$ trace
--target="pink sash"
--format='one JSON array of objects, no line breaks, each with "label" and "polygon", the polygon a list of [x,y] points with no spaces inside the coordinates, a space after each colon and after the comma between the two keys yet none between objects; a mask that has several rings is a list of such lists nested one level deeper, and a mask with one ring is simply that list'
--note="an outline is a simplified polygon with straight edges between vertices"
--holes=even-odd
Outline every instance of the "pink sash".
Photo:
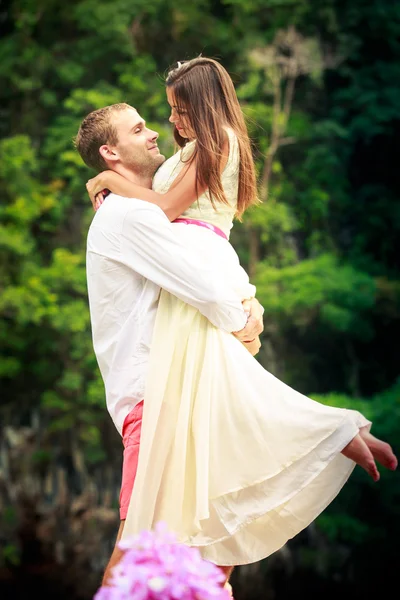
[{"label": "pink sash", "polygon": [[193,224],[199,226],[204,227],[213,231],[219,236],[225,238],[223,239],[228,239],[226,235],[221,229],[214,225],[210,223],[199,220],[188,218],[178,218],[173,221],[174,223],[178,223]]}]

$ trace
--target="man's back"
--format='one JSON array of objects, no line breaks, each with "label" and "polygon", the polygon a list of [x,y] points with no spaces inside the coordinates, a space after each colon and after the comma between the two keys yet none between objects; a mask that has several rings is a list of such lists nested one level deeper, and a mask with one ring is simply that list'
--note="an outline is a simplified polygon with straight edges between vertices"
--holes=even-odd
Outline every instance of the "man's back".
[{"label": "man's back", "polygon": [[160,288],[154,283],[128,267],[123,260],[121,242],[124,223],[127,213],[135,200],[111,195],[96,214],[89,229],[87,240],[87,279],[93,342],[95,352],[106,389],[107,403],[108,409],[119,431],[121,430],[124,418],[137,402],[143,400],[145,375]]},{"label": "man's back", "polygon": [[229,332],[241,330],[247,323],[241,300],[254,295],[254,286],[249,285],[248,277],[241,267],[237,256],[229,242],[202,228],[171,223],[160,208],[150,203],[111,194],[96,213],[89,230],[87,241],[87,279],[94,348],[104,382],[108,409],[117,429],[121,432],[124,419],[136,404],[144,398],[146,372],[159,295],[162,288],[197,309],[217,327]]}]

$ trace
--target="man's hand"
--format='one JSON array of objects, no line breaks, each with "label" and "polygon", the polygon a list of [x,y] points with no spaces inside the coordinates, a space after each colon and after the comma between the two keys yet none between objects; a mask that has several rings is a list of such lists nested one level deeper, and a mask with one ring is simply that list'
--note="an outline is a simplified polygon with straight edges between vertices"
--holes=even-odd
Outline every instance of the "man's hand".
[{"label": "man's hand", "polygon": [[244,344],[253,342],[262,332],[264,328],[263,322],[263,318],[264,309],[255,297],[252,299],[243,301],[243,308],[249,315],[246,326],[242,330],[232,333]]},{"label": "man's hand", "polygon": [[257,355],[261,347],[261,343],[258,335],[252,342],[242,342],[242,344],[251,355],[253,356]]}]

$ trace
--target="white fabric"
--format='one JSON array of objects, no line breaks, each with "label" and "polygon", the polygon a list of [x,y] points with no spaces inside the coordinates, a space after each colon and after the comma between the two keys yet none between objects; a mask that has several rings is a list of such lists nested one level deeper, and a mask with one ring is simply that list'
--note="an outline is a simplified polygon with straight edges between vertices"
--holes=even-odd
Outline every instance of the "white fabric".
[{"label": "white fabric", "polygon": [[[238,565],[258,561],[274,552],[313,521],[340,491],[356,464],[339,454],[363,426],[370,427],[370,423],[358,412],[324,406],[295,391],[266,371],[232,335],[218,329],[196,310],[163,290],[160,297],[151,350],[145,395],[138,469],[123,533],[124,539],[145,529],[150,529],[159,521],[165,521],[183,543],[199,547],[204,558],[221,565]],[[218,235],[195,225],[182,225],[204,242],[199,248],[212,245],[215,261],[218,256]],[[217,218],[213,223],[222,226]]]},{"label": "white fabric", "polygon": [[214,246],[207,244],[203,247],[206,238],[199,232],[178,224],[171,224],[161,209],[149,203],[112,194],[105,201],[94,217],[87,236],[87,282],[94,349],[105,386],[107,407],[120,434],[125,417],[139,401],[143,400],[150,348],[159,296],[161,287],[195,307],[217,326],[227,331],[235,331],[244,328],[247,319],[240,300],[253,296],[255,292],[232,247],[227,241],[220,238],[217,244],[218,260],[213,255]]},{"label": "white fabric", "polygon": [[257,561],[275,551],[315,519],[337,494],[354,468],[354,463],[339,453],[357,433],[360,427],[371,425],[360,413],[325,406],[299,394],[266,371],[234,337],[214,327],[195,310],[162,290],[157,316],[149,369],[150,375],[146,387],[138,468],[123,537],[151,528],[159,521],[165,521],[182,542],[199,547],[204,557],[220,565],[236,565]]},{"label": "white fabric", "polygon": [[[232,227],[237,205],[239,157],[239,149],[236,137],[231,129],[227,128],[226,131],[229,138],[229,155],[227,163],[221,176],[221,181],[228,204],[219,203],[215,211],[212,205],[207,192],[203,193],[198,200],[182,213],[181,217],[193,218],[201,221],[209,222],[218,227],[223,231],[228,238]],[[189,143],[169,159],[159,168],[154,177],[153,182],[153,189],[159,193],[166,193],[175,179],[180,173],[193,152],[195,141]]]}]

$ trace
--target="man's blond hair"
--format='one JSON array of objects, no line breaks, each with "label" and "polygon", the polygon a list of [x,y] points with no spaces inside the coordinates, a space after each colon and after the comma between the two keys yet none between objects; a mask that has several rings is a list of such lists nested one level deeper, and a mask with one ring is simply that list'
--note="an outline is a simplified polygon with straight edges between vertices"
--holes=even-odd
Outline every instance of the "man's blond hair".
[{"label": "man's blond hair", "polygon": [[98,172],[105,170],[109,168],[99,151],[100,147],[105,144],[116,145],[118,142],[118,135],[112,117],[117,112],[134,108],[126,103],[118,103],[93,111],[87,115],[80,125],[77,135],[74,140],[75,147],[86,164]]}]

